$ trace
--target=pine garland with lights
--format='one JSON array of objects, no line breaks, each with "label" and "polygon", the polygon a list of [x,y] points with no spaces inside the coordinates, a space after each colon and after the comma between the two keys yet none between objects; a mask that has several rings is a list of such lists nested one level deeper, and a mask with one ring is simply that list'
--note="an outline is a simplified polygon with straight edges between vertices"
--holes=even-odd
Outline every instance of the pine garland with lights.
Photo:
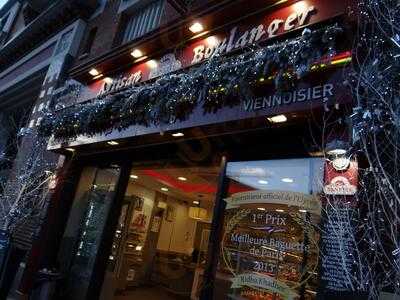
[{"label": "pine garland with lights", "polygon": [[152,125],[169,124],[188,119],[193,110],[196,106],[201,105],[205,114],[210,113],[215,113],[224,107],[231,107],[240,104],[242,100],[250,98],[259,85],[269,85],[280,93],[293,88],[297,80],[307,76],[318,61],[324,60],[328,66],[336,53],[336,40],[343,30],[337,25],[332,25],[325,28],[316,30],[305,29],[302,34],[297,38],[265,47],[255,45],[245,53],[229,57],[215,55],[206,62],[197,67],[171,74],[165,75],[151,83],[140,84],[125,90],[113,93],[86,103],[76,105],[62,110],[56,113],[47,113],[39,126],[39,133],[44,136],[54,135],[55,140],[66,141],[74,139],[80,135],[93,136],[97,134],[106,134],[114,130],[123,130],[133,125],[148,126]]}]

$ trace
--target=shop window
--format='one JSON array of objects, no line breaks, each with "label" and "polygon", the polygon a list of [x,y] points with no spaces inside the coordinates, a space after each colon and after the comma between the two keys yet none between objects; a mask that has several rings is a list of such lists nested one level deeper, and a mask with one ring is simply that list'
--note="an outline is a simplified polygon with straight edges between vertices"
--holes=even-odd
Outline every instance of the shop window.
[{"label": "shop window", "polygon": [[322,187],[323,159],[299,159],[240,162],[227,163],[227,176],[229,180],[224,221],[224,232],[220,248],[219,265],[214,284],[214,299],[312,299],[316,299],[318,280],[319,234],[316,228],[320,221],[321,212],[320,197]]},{"label": "shop window", "polygon": [[128,16],[125,25],[122,42],[125,43],[136,39],[155,29],[159,26],[164,6],[164,0],[157,0],[146,6],[138,7]]}]

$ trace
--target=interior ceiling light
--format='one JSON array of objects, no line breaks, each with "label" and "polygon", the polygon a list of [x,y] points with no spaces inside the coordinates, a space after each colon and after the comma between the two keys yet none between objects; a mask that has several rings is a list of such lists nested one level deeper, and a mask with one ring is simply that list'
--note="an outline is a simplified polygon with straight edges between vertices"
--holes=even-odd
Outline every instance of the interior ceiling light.
[{"label": "interior ceiling light", "polygon": [[178,180],[183,181],[187,181],[187,178],[183,177],[178,177]]},{"label": "interior ceiling light", "polygon": [[295,181],[291,178],[282,178],[282,182],[288,183],[292,183]]},{"label": "interior ceiling light", "polygon": [[185,135],[183,133],[179,132],[175,133],[173,133],[172,136],[175,137],[182,137]]},{"label": "interior ceiling light", "polygon": [[199,33],[203,31],[204,29],[203,25],[201,23],[197,22],[193,23],[189,28],[189,30],[193,33]]},{"label": "interior ceiling light", "polygon": [[284,115],[277,115],[275,116],[266,118],[272,123],[282,123],[287,121],[287,117]]},{"label": "interior ceiling light", "polygon": [[257,209],[261,211],[265,211],[267,209],[260,207],[258,208]]},{"label": "interior ceiling light", "polygon": [[168,192],[170,190],[168,188],[164,187],[162,187],[161,190],[165,192]]},{"label": "interior ceiling light", "polygon": [[137,49],[136,49],[132,51],[131,54],[134,58],[139,58],[143,56],[143,54],[141,50]]},{"label": "interior ceiling light", "polygon": [[198,201],[193,201],[194,206],[195,205],[199,205],[201,203]]},{"label": "interior ceiling light", "polygon": [[89,71],[89,74],[93,76],[97,76],[101,74],[100,73],[97,69],[93,68]]},{"label": "interior ceiling light", "polygon": [[263,185],[267,185],[268,183],[268,181],[264,180],[259,180],[258,183]]},{"label": "interior ceiling light", "polygon": [[109,141],[106,143],[113,146],[118,145],[119,145],[119,143],[115,141]]},{"label": "interior ceiling light", "polygon": [[130,178],[134,179],[138,179],[138,176],[133,174],[129,176],[131,177]]},{"label": "interior ceiling light", "polygon": [[276,212],[281,212],[281,213],[285,211],[282,209],[276,209]]}]

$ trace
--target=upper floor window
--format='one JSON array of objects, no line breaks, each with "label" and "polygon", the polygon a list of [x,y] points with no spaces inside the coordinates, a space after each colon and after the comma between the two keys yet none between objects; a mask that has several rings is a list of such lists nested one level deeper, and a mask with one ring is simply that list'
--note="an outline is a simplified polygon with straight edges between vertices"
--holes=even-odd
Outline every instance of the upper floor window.
[{"label": "upper floor window", "polygon": [[123,43],[130,41],[142,36],[156,28],[160,25],[161,16],[163,11],[164,5],[164,0],[157,0],[145,6],[136,9],[132,15],[128,18],[124,32],[123,37]]},{"label": "upper floor window", "polygon": [[88,35],[86,42],[85,42],[82,55],[86,55],[90,53],[97,33],[97,27],[95,27],[91,29]]},{"label": "upper floor window", "polygon": [[9,15],[7,15],[2,18],[0,18],[0,31],[3,31],[3,29],[5,26],[7,22]]}]

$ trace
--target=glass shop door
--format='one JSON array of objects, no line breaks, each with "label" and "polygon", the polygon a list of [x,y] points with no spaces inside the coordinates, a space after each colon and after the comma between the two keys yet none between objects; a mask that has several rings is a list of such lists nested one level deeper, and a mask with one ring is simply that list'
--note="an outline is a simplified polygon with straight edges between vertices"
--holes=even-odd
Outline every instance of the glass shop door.
[{"label": "glass shop door", "polygon": [[112,205],[114,201],[116,188],[120,177],[120,168],[116,166],[107,168],[87,167],[83,170],[77,189],[66,229],[64,233],[63,239],[59,256],[62,272],[68,275],[65,285],[60,296],[64,299],[71,299],[82,300],[87,298],[89,294],[91,281],[96,272],[97,259],[100,250],[103,235]]},{"label": "glass shop door", "polygon": [[323,160],[318,158],[294,159],[236,162],[228,162],[226,173],[227,183],[225,199],[224,224],[223,235],[220,246],[219,262],[214,282],[213,299],[244,299],[255,300],[316,299],[318,271],[318,248],[319,234],[317,229],[321,214],[320,197],[323,174]]}]

